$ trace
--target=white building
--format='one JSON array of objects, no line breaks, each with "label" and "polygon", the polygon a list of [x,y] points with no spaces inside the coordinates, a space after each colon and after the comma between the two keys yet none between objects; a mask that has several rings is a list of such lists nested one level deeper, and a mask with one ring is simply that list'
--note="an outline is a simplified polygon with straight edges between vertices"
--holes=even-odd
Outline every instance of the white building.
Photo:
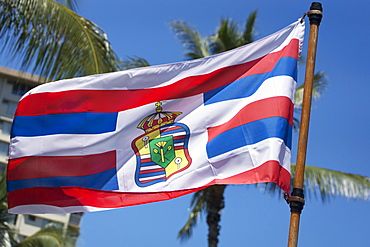
[{"label": "white building", "polygon": [[[12,120],[19,100],[23,94],[32,88],[38,85],[42,79],[40,77],[0,66],[0,171],[5,169],[8,159],[8,153]],[[14,224],[19,232],[19,239],[21,240],[26,237],[32,235],[47,224],[52,222],[60,224],[65,228],[72,228],[78,232],[81,218],[83,214],[81,213],[75,213],[71,214],[45,214],[39,215],[35,214],[29,215],[15,215],[12,223]]]}]

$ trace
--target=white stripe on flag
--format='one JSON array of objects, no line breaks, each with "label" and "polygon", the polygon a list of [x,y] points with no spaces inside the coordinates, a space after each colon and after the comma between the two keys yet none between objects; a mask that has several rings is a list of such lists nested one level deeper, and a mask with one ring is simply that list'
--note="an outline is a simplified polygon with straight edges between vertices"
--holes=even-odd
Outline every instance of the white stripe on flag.
[{"label": "white stripe on flag", "polygon": [[147,170],[151,170],[161,168],[159,165],[153,165],[149,166],[141,166],[140,169],[142,171]]},{"label": "white stripe on flag", "polygon": [[50,206],[48,205],[36,204],[34,205],[17,206],[9,210],[9,213],[18,214],[27,214],[31,209],[34,215],[35,214],[43,214],[47,213],[58,214],[65,214],[71,212],[93,212],[105,210],[110,210],[115,208],[104,208],[88,206],[80,206],[60,207]]},{"label": "white stripe on flag", "polygon": [[154,179],[165,178],[165,174],[161,175],[159,175],[147,177],[143,177],[138,180],[142,181],[153,180]]}]

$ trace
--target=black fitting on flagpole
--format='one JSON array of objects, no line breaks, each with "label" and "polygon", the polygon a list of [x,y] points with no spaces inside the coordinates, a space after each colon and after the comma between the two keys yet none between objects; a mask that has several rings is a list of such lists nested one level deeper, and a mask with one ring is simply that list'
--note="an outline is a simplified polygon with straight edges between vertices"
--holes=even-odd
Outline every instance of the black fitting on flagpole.
[{"label": "black fitting on flagpole", "polygon": [[322,4],[318,2],[312,2],[310,9],[310,10],[307,14],[309,18],[310,24],[316,24],[318,26],[320,25],[322,18],[322,10],[323,12]]},{"label": "black fitting on flagpole", "polygon": [[289,201],[291,212],[295,212],[300,214],[303,208],[305,203],[303,189],[295,188],[293,188],[293,190],[290,197],[289,196]]}]

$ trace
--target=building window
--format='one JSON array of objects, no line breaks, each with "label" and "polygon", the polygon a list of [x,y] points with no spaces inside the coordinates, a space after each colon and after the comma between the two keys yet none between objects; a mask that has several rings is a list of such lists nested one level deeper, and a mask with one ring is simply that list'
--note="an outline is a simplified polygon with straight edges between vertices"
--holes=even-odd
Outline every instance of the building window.
[{"label": "building window", "polygon": [[42,219],[33,215],[26,215],[25,218],[25,224],[35,226],[37,227],[41,227]]},{"label": "building window", "polygon": [[14,82],[9,82],[13,85],[12,92],[14,94],[22,96],[31,89],[32,89],[32,86],[28,85],[29,84]]},{"label": "building window", "polygon": [[16,102],[11,101],[7,100],[3,100],[3,102],[7,107],[6,114],[13,116],[14,116],[18,103]]},{"label": "building window", "polygon": [[36,216],[32,215],[28,215],[28,219],[31,221],[36,221]]},{"label": "building window", "polygon": [[51,221],[46,219],[42,219],[41,226],[42,229],[44,227],[48,224],[53,222]]},{"label": "building window", "polygon": [[9,150],[9,144],[4,142],[1,142],[0,140],[0,155],[7,156],[8,156]]},{"label": "building window", "polygon": [[2,134],[9,135],[11,134],[11,129],[12,123],[7,121],[1,120],[0,118],[0,131]]},{"label": "building window", "polygon": [[69,224],[71,224],[77,226],[79,226],[83,213],[73,213],[70,215]]},{"label": "building window", "polygon": [[15,225],[18,217],[18,215],[12,214],[7,214],[6,219],[7,222],[13,225]]},{"label": "building window", "polygon": [[42,228],[51,223],[53,223],[56,227],[63,228],[63,224],[59,222],[56,222],[51,220],[45,219],[32,215],[27,215],[27,217],[25,219],[25,224],[31,225],[34,226],[41,228]]}]

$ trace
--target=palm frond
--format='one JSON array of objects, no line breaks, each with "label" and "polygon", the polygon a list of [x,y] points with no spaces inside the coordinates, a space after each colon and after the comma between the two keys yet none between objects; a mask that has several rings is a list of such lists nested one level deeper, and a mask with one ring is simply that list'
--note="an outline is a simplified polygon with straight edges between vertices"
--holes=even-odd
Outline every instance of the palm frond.
[{"label": "palm frond", "polygon": [[[38,74],[46,78],[53,80],[115,71],[118,70],[118,59],[111,47],[103,30],[95,24],[77,14],[65,6],[55,1],[49,0],[29,0],[25,1],[3,0],[3,4],[0,8],[0,39],[2,40],[1,47],[2,51],[8,53],[9,57],[20,59],[23,70],[31,69],[33,73]],[[71,4],[77,1],[64,1]]]},{"label": "palm frond", "polygon": [[63,5],[74,11],[76,11],[78,8],[78,4],[79,0],[58,0],[56,1]]},{"label": "palm frond", "polygon": [[53,223],[50,223],[40,230],[34,234],[26,238],[21,242],[14,246],[17,247],[22,247],[37,246],[44,247],[42,246],[49,247],[58,247],[65,246],[67,239],[66,241],[65,235],[66,235],[65,231],[61,225]]},{"label": "palm frond", "polygon": [[[7,198],[6,181],[6,174],[5,170],[0,172],[0,209],[6,208],[7,206],[6,202]],[[3,203],[4,202],[6,203]]]},{"label": "palm frond", "polygon": [[221,19],[220,25],[217,30],[216,34],[212,36],[210,36],[210,40],[212,41],[210,46],[211,48],[212,54],[216,54],[229,50],[233,49],[239,46],[240,39],[239,26],[237,22],[231,19]]},{"label": "palm frond", "polygon": [[209,56],[210,54],[209,47],[207,39],[202,39],[202,38],[198,30],[192,27],[187,23],[183,21],[175,21],[170,23],[172,29],[175,33],[180,42],[183,44],[185,52],[184,55],[189,59],[196,59]]},{"label": "palm frond", "polygon": [[[293,130],[295,131],[299,131],[300,120],[296,117],[293,117]],[[301,113],[301,109],[294,109],[295,115],[300,115]]]},{"label": "palm frond", "polygon": [[14,221],[14,215],[12,215],[8,214],[7,200],[6,181],[5,170],[1,172],[0,173],[0,226],[0,246],[6,246],[13,245],[16,243],[15,234],[16,234],[16,230],[12,224],[9,223],[13,221]]},{"label": "palm frond", "polygon": [[140,57],[135,56],[133,57],[127,57],[126,60],[122,61],[121,62],[121,69],[125,70],[130,69],[142,67],[145,67],[150,66],[149,62],[145,59]]},{"label": "palm frond", "polygon": [[[329,199],[334,196],[343,196],[347,198],[369,200],[370,198],[370,179],[369,177],[353,174],[312,166],[305,166],[304,191],[314,195],[315,197],[320,196],[322,201]],[[295,166],[293,163],[292,168],[292,180],[295,172]]]},{"label": "palm frond", "polygon": [[[329,199],[335,196],[343,196],[350,199],[355,199],[370,200],[370,179],[369,177],[322,168],[313,166],[305,165],[304,188],[305,197],[310,198],[312,197],[319,198],[324,202]],[[275,195],[278,191],[280,196],[281,195],[279,187],[274,183],[264,183],[255,185],[263,191],[271,195]],[[296,164],[291,164],[291,185],[293,186],[295,172],[296,168]]]},{"label": "palm frond", "polygon": [[15,247],[23,247],[38,246],[42,247],[43,246],[48,247],[59,246],[57,247],[66,246],[75,246],[76,241],[78,235],[75,230],[64,229],[62,224],[58,223],[49,223],[43,228],[38,231],[34,234],[26,238],[21,242],[15,245]]},{"label": "palm frond", "polygon": [[216,34],[209,37],[211,41],[210,48],[212,54],[216,54],[236,48],[254,41],[254,30],[255,22],[257,15],[257,9],[248,16],[245,26],[245,30],[242,32],[240,32],[240,28],[238,23],[234,20],[225,18],[221,19],[220,25],[217,29]]},{"label": "palm frond", "polygon": [[[304,84],[301,84],[296,90],[294,100],[294,110],[293,127],[295,131],[298,131],[299,129],[300,122],[298,118],[301,114],[301,110],[303,102],[303,98]],[[313,80],[313,84],[312,95],[314,99],[319,99],[322,95],[327,86],[327,81],[326,77],[327,77],[325,73],[320,71],[320,72],[315,73]]]},{"label": "palm frond", "polygon": [[209,188],[205,188],[205,189],[195,192],[193,195],[190,207],[191,207],[190,213],[187,221],[178,234],[178,238],[182,241],[183,241],[191,237],[193,229],[198,222],[199,217],[200,218],[201,214],[205,212],[207,206],[206,204],[206,200],[207,190],[209,190]]},{"label": "palm frond", "polygon": [[257,17],[257,13],[258,11],[256,8],[248,17],[245,25],[245,29],[242,36],[243,38],[243,43],[240,45],[243,45],[254,42],[254,34],[255,22]]},{"label": "palm frond", "polygon": [[[313,80],[313,86],[312,95],[314,99],[319,99],[322,95],[327,86],[327,77],[325,73],[321,71],[315,73]],[[295,107],[297,109],[301,108],[303,102],[303,98],[304,84],[301,84],[296,90],[294,101]]]}]

